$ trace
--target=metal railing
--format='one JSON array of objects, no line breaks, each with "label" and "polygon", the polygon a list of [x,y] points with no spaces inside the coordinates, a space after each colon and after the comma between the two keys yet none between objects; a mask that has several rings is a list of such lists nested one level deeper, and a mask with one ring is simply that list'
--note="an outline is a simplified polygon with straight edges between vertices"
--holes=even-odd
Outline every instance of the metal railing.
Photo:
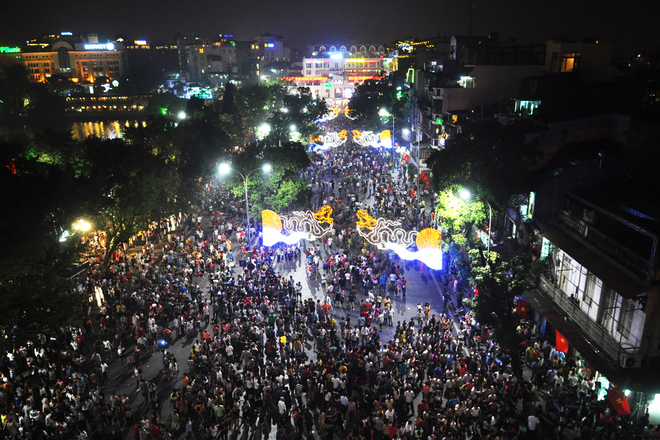
[{"label": "metal railing", "polygon": [[579,302],[571,299],[549,279],[545,276],[541,274],[539,286],[539,290],[544,294],[550,297],[553,302],[563,313],[566,319],[572,321],[581,331],[584,337],[601,351],[603,355],[609,359],[616,365],[623,353],[631,354],[639,351],[639,347],[624,346],[611,335],[606,328],[590,318],[581,308]]},{"label": "metal railing", "polygon": [[587,225],[584,221],[572,216],[567,211],[560,211],[559,216],[559,221],[575,232],[586,241],[604,253],[618,265],[628,271],[639,281],[643,284],[645,284],[650,265],[650,261],[622,245],[618,242],[596,229],[591,225]]}]

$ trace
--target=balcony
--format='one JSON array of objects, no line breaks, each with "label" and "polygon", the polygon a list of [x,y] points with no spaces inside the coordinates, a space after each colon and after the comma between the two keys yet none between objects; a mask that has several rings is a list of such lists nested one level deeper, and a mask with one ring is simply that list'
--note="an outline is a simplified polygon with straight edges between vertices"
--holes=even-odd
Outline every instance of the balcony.
[{"label": "balcony", "polygon": [[650,264],[649,260],[642,257],[613,239],[589,225],[582,220],[572,216],[566,211],[560,211],[559,216],[559,222],[567,227],[571,232],[597,249],[602,253],[605,258],[613,262],[640,282],[645,283],[648,278],[650,271]]},{"label": "balcony", "polygon": [[556,286],[547,277],[542,275],[539,284],[538,289],[552,301],[555,308],[559,309],[564,318],[580,330],[581,335],[592,344],[614,365],[618,365],[620,359],[623,354],[634,354],[639,353],[640,347],[632,347],[628,345],[623,345],[610,334],[607,329],[590,318],[581,308],[579,302],[574,300],[569,297]]}]

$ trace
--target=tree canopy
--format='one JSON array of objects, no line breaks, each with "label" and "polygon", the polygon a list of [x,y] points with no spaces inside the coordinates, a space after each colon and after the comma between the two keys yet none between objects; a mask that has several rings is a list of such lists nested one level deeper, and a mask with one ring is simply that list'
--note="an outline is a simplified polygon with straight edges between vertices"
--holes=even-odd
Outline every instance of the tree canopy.
[{"label": "tree canopy", "polygon": [[480,123],[467,122],[463,128],[462,133],[449,143],[445,149],[434,152],[427,160],[432,170],[434,184],[440,191],[457,184],[470,188],[477,198],[486,199],[494,206],[504,206],[512,195],[528,191],[527,174],[533,167],[540,156],[540,149],[535,143],[525,143],[525,133],[529,131],[529,126],[523,121],[505,126],[494,120]]},{"label": "tree canopy", "polygon": [[504,350],[510,351],[510,355],[514,368],[519,371],[520,350],[524,337],[518,330],[520,318],[515,311],[515,301],[517,296],[521,295],[533,284],[528,276],[531,266],[531,257],[525,253],[518,253],[510,261],[503,261],[496,252],[485,252],[480,249],[470,251],[471,267],[471,273],[478,293],[473,299],[464,299],[464,303],[470,310],[477,322],[489,328],[493,332],[493,337]]}]

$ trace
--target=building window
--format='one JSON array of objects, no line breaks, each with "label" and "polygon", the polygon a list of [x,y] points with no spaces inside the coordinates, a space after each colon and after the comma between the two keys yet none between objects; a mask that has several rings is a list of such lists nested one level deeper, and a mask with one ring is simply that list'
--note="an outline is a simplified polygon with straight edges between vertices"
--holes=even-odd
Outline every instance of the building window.
[{"label": "building window", "polygon": [[567,294],[568,294],[574,290],[570,289],[571,283],[570,281],[572,269],[572,259],[564,252],[561,262],[559,278],[559,286],[562,291]]},{"label": "building window", "polygon": [[624,339],[630,338],[630,333],[636,304],[634,300],[628,299],[621,305],[621,309],[619,319],[617,325],[617,331],[621,334]]},{"label": "building window", "polygon": [[592,302],[594,295],[596,284],[597,279],[593,274],[588,272],[587,275],[585,287],[582,299],[587,308],[591,307]]},{"label": "building window", "polygon": [[563,53],[562,56],[561,72],[571,72],[579,70],[579,67],[581,55],[580,53]]},{"label": "building window", "polygon": [[596,322],[604,327],[609,331],[609,328],[612,321],[612,314],[614,299],[615,296],[611,289],[607,286],[603,285],[601,290],[599,302],[598,306],[598,310]]},{"label": "building window", "polygon": [[552,53],[552,64],[551,68],[553,73],[566,72],[573,72],[579,70],[579,66],[581,57],[581,53],[562,53],[560,58],[559,53]]}]

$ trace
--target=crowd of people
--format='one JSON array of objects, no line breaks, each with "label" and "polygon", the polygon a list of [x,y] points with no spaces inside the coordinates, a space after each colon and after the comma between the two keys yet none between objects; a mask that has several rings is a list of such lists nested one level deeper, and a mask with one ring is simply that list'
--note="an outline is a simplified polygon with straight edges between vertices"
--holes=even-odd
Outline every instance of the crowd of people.
[{"label": "crowd of people", "polygon": [[[246,249],[245,233],[258,233],[257,225],[247,225],[239,213],[243,202],[220,187],[213,187],[197,212],[156,223],[129,247],[115,253],[108,271],[101,272],[98,260],[81,287],[89,295],[103,298],[98,315],[88,316],[85,303],[80,325],[70,325],[51,335],[44,335],[0,359],[2,428],[5,438],[134,438],[239,439],[284,438],[374,440],[585,438],[640,438],[653,436],[646,419],[636,424],[618,417],[597,396],[598,384],[583,376],[575,358],[563,358],[547,342],[531,341],[523,359],[532,375],[528,379],[514,366],[516,362],[470,317],[461,323],[470,331],[457,331],[452,309],[439,306],[439,298],[419,307],[417,317],[395,317],[393,304],[406,299],[406,271],[414,270],[404,262],[364,244],[356,234],[353,219],[357,207],[400,221],[407,228],[424,228],[434,221],[423,205],[431,200],[413,191],[403,166],[391,157],[366,150],[343,148],[325,155],[303,174],[313,183],[315,208],[328,203],[335,211],[335,231],[317,243]],[[108,372],[117,367],[119,380],[135,384],[135,392],[116,394]],[[317,279],[297,279],[288,273],[306,263],[317,266]],[[162,368],[156,376],[143,371],[145,362],[162,353]],[[188,343],[191,351],[178,360],[171,348]],[[315,295],[305,298],[302,283],[308,283]],[[383,338],[383,327],[391,326],[391,337]],[[93,243],[102,243],[102,237],[91,237]]]}]

